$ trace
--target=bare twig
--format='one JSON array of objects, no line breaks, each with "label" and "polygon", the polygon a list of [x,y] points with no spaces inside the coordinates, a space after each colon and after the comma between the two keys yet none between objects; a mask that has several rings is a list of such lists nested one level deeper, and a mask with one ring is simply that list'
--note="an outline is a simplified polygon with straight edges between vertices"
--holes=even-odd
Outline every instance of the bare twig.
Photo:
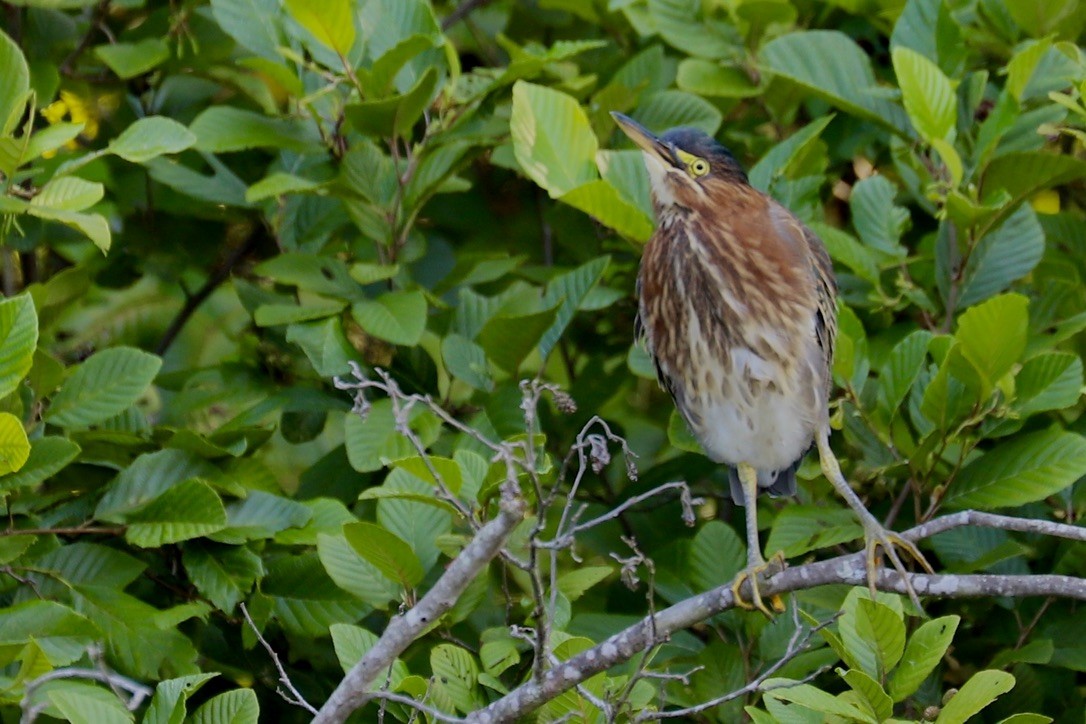
[{"label": "bare twig", "polygon": [[457,724],[465,721],[464,719],[454,716],[428,705],[423,702],[408,696],[403,695],[393,692],[384,690],[371,693],[372,698],[403,705],[425,714],[437,721]]},{"label": "bare twig", "polygon": [[[682,481],[673,481],[661,485],[646,492],[627,499],[621,504],[603,514],[584,523],[577,524],[554,539],[537,543],[542,548],[563,548],[572,545],[576,536],[584,531],[616,518],[628,509],[644,501],[659,495],[669,490],[679,489],[683,509],[682,518],[687,525],[691,525],[695,522],[694,507],[702,502],[702,499],[693,497],[688,485]],[[575,513],[574,522],[578,516]]]},{"label": "bare twig", "polygon": [[[760,690],[765,690],[762,685],[785,665],[809,648],[813,635],[836,620],[836,615],[812,628],[806,628],[799,623],[798,606],[792,605],[795,628],[784,653],[754,679],[741,688],[691,707],[675,710],[654,712],[646,711],[639,714],[633,721],[643,721],[687,717],[699,713]],[[829,668],[827,664],[793,685],[809,682]]]},{"label": "bare twig", "polygon": [[317,709],[311,705],[297,689],[284,668],[276,652],[263,636],[250,615],[244,602],[241,602],[240,608],[246,621],[260,642],[271,658],[279,674],[279,681],[287,690],[277,690],[281,697],[290,704],[304,708],[312,714],[317,714]]}]

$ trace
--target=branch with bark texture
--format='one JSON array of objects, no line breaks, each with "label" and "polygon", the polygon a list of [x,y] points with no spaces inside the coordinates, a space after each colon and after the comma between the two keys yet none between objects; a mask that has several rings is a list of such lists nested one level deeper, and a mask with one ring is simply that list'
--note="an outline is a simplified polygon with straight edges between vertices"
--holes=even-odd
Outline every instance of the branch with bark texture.
[{"label": "branch with bark texture", "polygon": [[[673,634],[736,606],[730,582],[719,587],[680,602],[638,622],[593,647],[547,671],[541,679],[533,678],[491,705],[468,716],[466,721],[480,724],[514,721],[598,673],[629,660],[635,655],[667,640]],[[1062,575],[910,574],[909,581],[919,595],[939,598],[1055,596],[1086,601],[1086,580]],[[867,578],[864,555],[860,552],[790,568],[760,582],[759,589],[764,597],[834,584],[865,585]],[[955,528],[971,525],[1047,535],[1086,542],[1086,528],[1039,520],[1023,519],[965,510],[927,522],[903,533],[903,537],[915,541]],[[903,594],[907,591],[905,581],[898,573],[883,569],[876,583],[880,590]],[[742,592],[749,598],[749,581]]]}]

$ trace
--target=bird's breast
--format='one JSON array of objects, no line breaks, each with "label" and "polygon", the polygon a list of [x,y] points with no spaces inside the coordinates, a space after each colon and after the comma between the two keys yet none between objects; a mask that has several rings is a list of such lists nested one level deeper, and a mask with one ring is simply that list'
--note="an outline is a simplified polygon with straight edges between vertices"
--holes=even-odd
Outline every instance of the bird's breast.
[{"label": "bird's breast", "polygon": [[789,282],[771,261],[758,259],[757,250],[741,250],[728,254],[730,239],[701,240],[690,235],[698,233],[695,227],[662,242],[654,237],[642,260],[640,311],[650,353],[655,357],[661,376],[691,429],[712,459],[731,464],[748,463],[760,469],[776,470],[789,466],[808,449],[816,427],[826,414],[825,386],[821,380],[813,308],[806,300],[803,285]]}]

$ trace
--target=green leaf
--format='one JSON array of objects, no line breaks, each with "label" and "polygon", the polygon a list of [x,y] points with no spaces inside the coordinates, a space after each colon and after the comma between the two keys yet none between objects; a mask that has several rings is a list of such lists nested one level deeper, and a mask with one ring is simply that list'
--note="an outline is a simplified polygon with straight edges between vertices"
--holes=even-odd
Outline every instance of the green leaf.
[{"label": "green leaf", "polygon": [[996,698],[1014,687],[1015,679],[1010,673],[994,670],[986,670],[974,674],[943,707],[935,724],[963,724],[971,717],[992,703]]},{"label": "green leaf", "polygon": [[690,547],[687,567],[691,572],[691,584],[701,591],[712,589],[730,581],[743,569],[746,558],[746,546],[734,529],[720,521],[716,520],[707,523],[699,529]]},{"label": "green leaf", "polygon": [[118,136],[109,143],[108,150],[127,161],[140,164],[162,155],[178,153],[193,146],[197,140],[196,136],[186,127],[172,119],[161,116],[152,116],[140,119],[131,124]]},{"label": "green leaf", "polygon": [[172,625],[163,628],[157,618],[164,612],[108,584],[85,583],[74,587],[71,592],[80,611],[103,631],[99,641],[105,641],[107,654],[116,666],[141,678],[152,679],[160,677],[163,666],[168,662],[171,667],[194,670],[197,654],[192,642]]},{"label": "green leaf", "polygon": [[494,383],[489,373],[485,351],[481,347],[465,337],[455,333],[447,335],[442,341],[442,358],[449,373],[477,390],[492,391]]},{"label": "green leaf", "polygon": [[30,370],[38,338],[38,321],[33,301],[28,293],[0,301],[0,399],[14,392]]},{"label": "green leaf", "polygon": [[887,362],[879,372],[879,388],[885,402],[887,411],[894,414],[912,388],[923,368],[932,334],[925,330],[916,330],[895,345],[890,352]]},{"label": "green leaf", "polygon": [[1086,473],[1086,439],[1076,434],[1055,429],[1026,434],[1000,443],[993,449],[974,459],[964,467],[943,498],[947,504],[959,509],[970,508],[991,509],[1017,506],[1041,500],[1067,488]]},{"label": "green leaf", "polygon": [[[320,533],[317,537],[317,550],[320,562],[331,579],[339,588],[352,594],[370,606],[380,609],[386,608],[390,601],[398,600],[401,594],[401,586],[381,573],[379,569],[367,560],[359,555],[342,535],[342,523],[335,534]],[[356,519],[352,515],[351,522]]]},{"label": "green leaf", "polygon": [[71,428],[85,428],[102,422],[123,412],[135,403],[151,384],[161,367],[162,360],[158,357],[131,347],[116,347],[97,352],[81,364],[62,386],[43,417],[50,424]]},{"label": "green leaf", "polygon": [[766,544],[766,550],[770,552],[783,551],[786,557],[793,557],[815,550],[855,540],[862,536],[862,529],[851,510],[801,505],[791,505],[782,509],[775,519]]},{"label": "green leaf", "polygon": [[[65,605],[51,601],[36,599],[4,608],[0,613],[0,652],[7,651],[13,654],[32,640],[41,648],[49,662],[55,666],[64,666],[78,659],[92,642],[101,637],[102,632],[86,617]],[[11,656],[4,654],[3,659],[6,663],[12,660]]]},{"label": "green leaf", "polygon": [[236,689],[216,696],[199,707],[188,722],[192,724],[258,724],[260,710],[256,693],[251,689]]},{"label": "green leaf", "polygon": [[559,305],[534,313],[515,316],[498,315],[490,319],[479,333],[479,341],[489,357],[497,366],[506,371],[515,374],[526,357],[542,340],[544,334],[553,327],[559,311]]},{"label": "green leaf", "polygon": [[26,60],[17,44],[4,32],[0,30],[0,75],[5,81],[0,87],[0,137],[9,135],[19,122],[23,114],[29,89],[29,70]]},{"label": "green leaf", "polygon": [[907,227],[910,219],[908,210],[896,205],[894,201],[897,191],[893,183],[883,175],[874,175],[861,180],[853,186],[849,201],[852,214],[852,220],[858,234],[866,245],[896,258],[904,257],[907,251],[900,244],[901,236]]},{"label": "green leaf", "polygon": [[69,176],[62,176],[54,178],[44,185],[39,192],[31,201],[31,209],[46,207],[50,209],[64,211],[82,211],[100,201],[104,196],[104,186],[99,183],[90,182],[77,177]]},{"label": "green leaf", "polygon": [[[374,403],[364,419],[355,413],[346,413],[345,444],[350,465],[359,472],[373,472],[394,461],[417,455],[419,451],[395,429],[395,420],[389,400],[379,400]],[[439,427],[435,418],[416,405],[411,414],[411,428],[426,447],[438,437]]]},{"label": "green leaf", "polygon": [[952,84],[935,63],[910,48],[900,46],[892,49],[892,62],[902,92],[905,109],[918,133],[929,143],[936,139],[952,141],[957,115],[957,95]]},{"label": "green leaf", "polygon": [[57,707],[64,719],[74,724],[125,724],[134,721],[132,713],[127,710],[115,693],[106,688],[76,681],[65,681],[61,684],[49,687],[46,696]]},{"label": "green leaf", "polygon": [[652,234],[653,226],[651,218],[620,195],[619,191],[606,180],[597,179],[581,185],[559,196],[559,200],[590,215],[602,224],[637,242],[646,242]]},{"label": "green leaf", "polygon": [[793,702],[814,711],[839,717],[844,717],[849,721],[857,721],[873,724],[877,721],[873,716],[865,712],[848,702],[823,691],[809,684],[802,684],[794,680],[781,678],[766,679],[762,686],[763,697],[772,700]]},{"label": "green leaf", "polygon": [[304,305],[270,303],[259,306],[254,313],[254,322],[261,327],[267,327],[287,325],[330,317],[339,313],[345,308],[346,303],[338,300],[311,302]]},{"label": "green leaf", "polygon": [[335,584],[319,561],[316,553],[309,552],[299,555],[284,556],[268,562],[268,575],[261,584],[261,591],[273,599],[273,612],[286,632],[310,638],[325,637],[331,624],[355,622],[369,611],[370,607]]},{"label": "green leaf", "polygon": [[931,673],[939,663],[949,647],[961,618],[953,614],[924,622],[910,637],[899,664],[890,676],[888,688],[893,701],[900,702],[917,691],[922,683]]},{"label": "green leaf", "polygon": [[909,119],[901,107],[886,98],[886,94],[879,89],[868,55],[848,36],[838,31],[815,30],[795,32],[778,37],[764,45],[761,52],[762,65],[766,70],[790,79],[820,97],[852,114],[884,126],[897,133],[908,137],[911,131]]},{"label": "green leaf", "polygon": [[558,577],[557,582],[560,593],[570,601],[575,601],[591,588],[611,575],[613,568],[607,564],[600,566],[582,566],[562,574]]},{"label": "green leaf", "polygon": [[357,358],[357,354],[345,335],[340,318],[330,317],[320,321],[292,324],[287,327],[286,336],[287,341],[299,345],[319,376],[329,378],[345,374],[350,371],[349,362]]},{"label": "green leaf", "polygon": [[252,203],[286,195],[315,191],[322,188],[323,184],[314,180],[282,172],[275,172],[250,186],[245,195],[246,201]]},{"label": "green leaf", "polygon": [[750,170],[749,177],[751,185],[764,192],[768,192],[772,183],[782,174],[795,159],[803,157],[810,148],[819,141],[819,136],[834,118],[834,114],[827,114],[814,120],[770,149]]},{"label": "green leaf", "polygon": [[142,455],[120,473],[108,487],[99,502],[94,514],[97,519],[120,523],[125,521],[130,513],[137,511],[171,488],[187,480],[198,477],[213,478],[219,471],[211,464],[191,453],[174,449],[168,449]]},{"label": "green leaf", "polygon": [[558,198],[578,187],[597,178],[595,160],[598,144],[587,117],[577,101],[562,92],[518,80],[513,89],[513,104],[510,122],[515,158],[525,174],[548,192],[552,198]]},{"label": "green leaf", "polygon": [[80,447],[66,438],[50,436],[35,439],[30,444],[29,455],[18,471],[0,477],[0,492],[13,491],[25,487],[35,486],[51,477],[72,462],[79,455]]},{"label": "green leaf", "polygon": [[126,80],[148,72],[169,59],[170,55],[169,47],[162,38],[149,38],[135,43],[116,43],[97,46],[93,52],[120,78]]},{"label": "green leaf", "polygon": [[355,28],[351,0],[285,0],[285,6],[290,14],[321,43],[345,59],[355,41]]},{"label": "green leaf", "polygon": [[216,541],[238,545],[248,541],[271,538],[281,531],[291,528],[297,528],[305,525],[313,513],[303,504],[277,495],[257,490],[250,490],[245,499],[231,503],[227,508],[227,526],[209,537]]},{"label": "green leaf", "polygon": [[846,671],[838,668],[837,672],[867,706],[870,713],[880,722],[890,718],[893,712],[893,701],[878,682],[860,670],[853,669]]},{"label": "green leaf", "polygon": [[1068,183],[1086,177],[1086,162],[1072,156],[1040,151],[1023,151],[1002,154],[988,165],[983,177],[983,201],[987,202],[998,197],[1001,192],[1006,192],[1012,198],[1001,205],[1004,213],[1018,209],[1018,204],[1039,191]]},{"label": "green leaf", "polygon": [[10,413],[0,411],[0,475],[5,475],[21,470],[29,458],[31,447],[21,420]]},{"label": "green leaf", "polygon": [[277,148],[300,152],[311,151],[318,147],[319,137],[314,128],[307,123],[299,120],[269,117],[258,113],[226,105],[215,105],[204,110],[190,125],[189,129],[197,138],[196,149],[213,153],[224,153],[264,147]]},{"label": "green leaf", "polygon": [[1034,269],[1043,255],[1045,243],[1045,235],[1035,213],[1028,204],[1024,204],[997,228],[986,233],[979,241],[966,262],[958,303],[960,307],[970,306],[1004,290],[1014,281],[1021,278]]},{"label": "green leaf", "polygon": [[[1064,409],[1076,403],[1081,396],[1084,384],[1082,359],[1075,354],[1059,352],[1041,353],[1025,361],[1015,377],[1015,398],[1012,404],[1023,418],[1043,411]],[[0,482],[0,490],[4,484]]]},{"label": "green leaf", "polygon": [[679,63],[676,82],[679,88],[702,97],[744,98],[759,96],[760,89],[743,68],[719,64],[696,58],[687,58]]},{"label": "green leaf", "polygon": [[449,458],[428,455],[426,460],[418,456],[406,458],[395,463],[396,468],[407,472],[430,486],[437,486],[436,474],[452,494],[458,494],[463,483],[463,478],[460,466],[457,462]]},{"label": "green leaf", "polygon": [[734,28],[727,24],[707,18],[703,13],[702,3],[697,0],[650,0],[648,7],[655,30],[671,45],[684,53],[705,58],[722,58],[734,55],[742,49],[742,42]]},{"label": "green leaf", "polygon": [[647,128],[663,130],[675,126],[691,126],[714,136],[719,129],[723,119],[721,112],[711,103],[694,94],[676,90],[665,90],[653,94],[642,101],[632,115],[636,120]]},{"label": "green leaf", "polygon": [[477,709],[478,702],[475,689],[478,676],[478,667],[474,658],[468,651],[451,644],[439,644],[432,649],[430,655],[430,665],[434,675],[434,694],[438,701],[446,700],[462,713],[466,714]]},{"label": "green leaf", "polygon": [[88,214],[31,204],[26,210],[30,215],[43,219],[55,221],[66,225],[80,232],[93,242],[103,253],[108,252],[111,247],[112,235],[108,222],[101,214]]},{"label": "green leaf", "polygon": [[421,290],[388,292],[375,300],[366,300],[354,303],[351,309],[352,316],[366,332],[378,338],[398,345],[413,346],[418,344],[426,327],[427,317],[427,304],[425,295]]},{"label": "green leaf", "polygon": [[[451,516],[444,506],[437,506],[432,503],[421,503],[405,499],[384,498],[379,501],[377,507],[377,521],[408,544],[418,558],[424,570],[429,570],[436,562],[440,554],[437,542],[438,537],[450,531],[452,523]],[[404,468],[397,468],[390,473],[382,487],[393,492],[401,492],[434,498],[434,491],[432,485],[409,473]]]},{"label": "green leaf", "polygon": [[148,548],[204,536],[222,529],[227,525],[227,516],[221,500],[216,492],[205,482],[193,478],[172,487],[140,510],[127,516],[128,523],[125,533],[126,540],[133,545]]},{"label": "green leaf", "polygon": [[[346,673],[371,650],[378,640],[377,635],[359,626],[348,624],[333,624],[330,629],[333,645],[342,670]],[[390,690],[396,691],[401,681],[410,674],[404,662],[397,657],[387,671],[388,681],[387,685]],[[385,675],[373,682],[369,690],[378,690],[385,686]]]},{"label": "green leaf", "polygon": [[543,335],[539,343],[540,355],[545,359],[554,347],[584,299],[596,284],[608,266],[611,257],[602,257],[593,260],[571,271],[553,278],[548,284],[543,297],[544,307],[558,306],[555,320]]},{"label": "green leaf", "polygon": [[883,604],[868,598],[854,598],[852,607],[846,603],[845,613],[840,622],[840,634],[843,645],[850,650],[864,672],[873,679],[881,681],[901,659],[905,644],[905,627],[900,613]]},{"label": "green leaf", "polygon": [[264,568],[260,557],[244,546],[217,546],[198,542],[184,547],[183,564],[190,579],[200,593],[207,598],[220,610],[231,615],[236,606],[252,589],[255,582],[264,575]]},{"label": "green leaf", "polygon": [[1009,372],[1025,351],[1028,328],[1028,298],[1018,294],[1006,294],[991,298],[967,310],[959,319],[958,329],[955,334],[964,357],[970,361],[979,373],[983,383],[982,396],[987,397],[993,387]]},{"label": "green leaf", "polygon": [[182,724],[186,713],[185,704],[188,698],[202,687],[204,683],[219,675],[216,673],[203,673],[160,681],[157,685],[149,707],[140,724]]},{"label": "green leaf", "polygon": [[364,134],[372,136],[385,137],[394,135],[409,136],[413,127],[418,121],[429,104],[438,81],[438,74],[436,68],[429,68],[409,91],[403,94],[391,97],[348,104],[344,110],[345,115],[355,129]]},{"label": "green leaf", "polygon": [[435,47],[435,36],[428,34],[413,34],[398,42],[376,58],[368,71],[361,70],[358,77],[368,95],[380,97],[387,94],[396,77],[404,66],[421,53]]},{"label": "green leaf", "polygon": [[277,48],[286,44],[280,19],[282,4],[277,0],[211,0],[210,4],[213,17],[220,27],[241,45],[254,53],[272,61],[281,62],[281,57]]},{"label": "green leaf", "polygon": [[344,525],[344,536],[357,553],[379,569],[382,574],[408,588],[413,588],[421,581],[425,572],[416,554],[404,540],[381,526],[365,522]]}]

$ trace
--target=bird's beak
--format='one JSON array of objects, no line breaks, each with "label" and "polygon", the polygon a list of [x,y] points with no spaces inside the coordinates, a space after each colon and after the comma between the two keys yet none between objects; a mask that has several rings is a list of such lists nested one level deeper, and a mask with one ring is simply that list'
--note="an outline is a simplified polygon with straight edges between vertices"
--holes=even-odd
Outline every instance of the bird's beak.
[{"label": "bird's beak", "polygon": [[676,166],[680,165],[673,149],[633,119],[619,112],[611,112],[612,117],[620,128],[642,151],[657,158],[666,165]]}]

